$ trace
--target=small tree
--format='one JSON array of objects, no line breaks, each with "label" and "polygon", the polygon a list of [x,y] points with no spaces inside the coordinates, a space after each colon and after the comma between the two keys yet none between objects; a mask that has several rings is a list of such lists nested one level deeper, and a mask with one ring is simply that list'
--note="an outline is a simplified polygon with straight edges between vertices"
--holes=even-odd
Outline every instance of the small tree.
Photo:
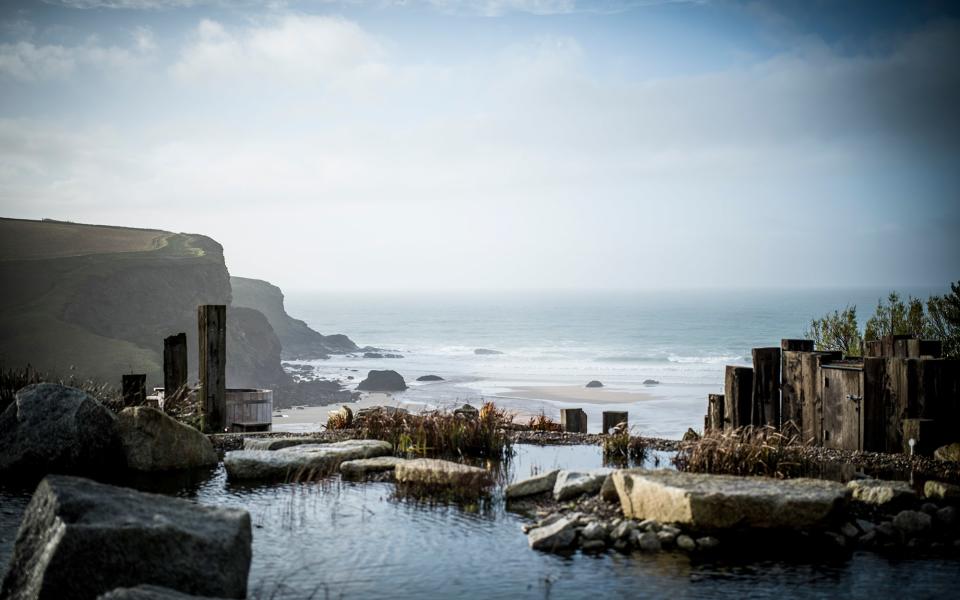
[{"label": "small tree", "polygon": [[921,337],[929,335],[930,325],[921,299],[908,296],[906,303],[897,292],[891,292],[886,301],[879,300],[875,314],[867,322],[864,336],[865,340],[878,340],[887,335],[896,335],[915,334]]},{"label": "small tree", "polygon": [[819,319],[813,319],[809,328],[805,334],[807,338],[812,339],[817,350],[826,351],[841,351],[844,355],[855,356],[861,355],[862,339],[859,329],[856,313],[856,306],[849,306],[842,310],[836,310]]},{"label": "small tree", "polygon": [[945,357],[960,358],[960,281],[951,284],[951,293],[941,296],[931,296],[927,302],[929,333],[932,337],[942,340],[943,344],[943,352]]}]

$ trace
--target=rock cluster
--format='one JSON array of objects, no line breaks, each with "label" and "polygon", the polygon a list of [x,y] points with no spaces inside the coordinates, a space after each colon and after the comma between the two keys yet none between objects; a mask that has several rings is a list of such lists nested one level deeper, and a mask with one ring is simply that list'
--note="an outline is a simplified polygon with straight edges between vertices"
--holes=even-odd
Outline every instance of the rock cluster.
[{"label": "rock cluster", "polygon": [[402,376],[394,370],[371,370],[365,379],[358,384],[357,390],[363,391],[386,392],[394,392],[407,390],[407,386]]}]

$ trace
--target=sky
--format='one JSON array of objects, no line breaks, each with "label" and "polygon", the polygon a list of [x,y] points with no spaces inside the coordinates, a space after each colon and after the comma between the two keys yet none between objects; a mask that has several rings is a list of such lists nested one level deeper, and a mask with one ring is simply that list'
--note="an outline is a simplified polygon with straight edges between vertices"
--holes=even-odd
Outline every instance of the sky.
[{"label": "sky", "polygon": [[0,216],[56,219],[202,233],[222,242],[231,274],[270,280],[286,289],[352,291],[569,289],[574,290],[740,287],[942,286],[960,276],[960,4],[950,2],[647,0],[388,0],[362,1],[40,0],[5,2],[0,10]]}]

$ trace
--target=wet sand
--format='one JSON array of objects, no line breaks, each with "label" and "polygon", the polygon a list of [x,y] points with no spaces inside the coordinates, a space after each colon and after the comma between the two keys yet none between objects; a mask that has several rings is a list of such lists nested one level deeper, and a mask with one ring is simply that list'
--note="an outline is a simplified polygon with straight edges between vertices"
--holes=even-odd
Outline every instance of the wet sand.
[{"label": "wet sand", "polygon": [[496,397],[526,400],[536,400],[556,402],[603,405],[608,404],[627,404],[652,400],[653,395],[641,392],[620,391],[607,388],[586,388],[582,386],[523,386],[511,387],[506,392],[498,393]]}]

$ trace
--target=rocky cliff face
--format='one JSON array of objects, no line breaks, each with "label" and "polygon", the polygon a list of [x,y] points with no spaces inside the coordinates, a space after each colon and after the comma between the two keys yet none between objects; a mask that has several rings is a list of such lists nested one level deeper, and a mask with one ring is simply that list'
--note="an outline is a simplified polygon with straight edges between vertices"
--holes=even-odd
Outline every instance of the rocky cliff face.
[{"label": "rocky cliff face", "polygon": [[346,353],[358,350],[358,346],[343,334],[323,335],[311,329],[304,321],[292,318],[285,312],[283,292],[279,288],[265,281],[239,277],[230,277],[233,293],[233,302],[234,306],[251,308],[263,313],[276,333],[282,347],[282,358],[287,359],[308,359],[325,358],[329,355]]},{"label": "rocky cliff face", "polygon": [[[0,234],[18,240],[15,247],[5,248],[0,260],[0,278],[14,283],[15,291],[0,298],[0,361],[9,366],[32,365],[41,370],[65,376],[74,374],[118,385],[122,373],[147,372],[149,386],[162,385],[163,337],[186,331],[192,382],[197,380],[197,305],[202,304],[231,304],[232,292],[221,245],[209,238],[199,235],[72,224],[0,219]],[[229,387],[272,387],[290,382],[280,365],[280,343],[264,315],[248,308],[228,308],[227,383]]]}]

